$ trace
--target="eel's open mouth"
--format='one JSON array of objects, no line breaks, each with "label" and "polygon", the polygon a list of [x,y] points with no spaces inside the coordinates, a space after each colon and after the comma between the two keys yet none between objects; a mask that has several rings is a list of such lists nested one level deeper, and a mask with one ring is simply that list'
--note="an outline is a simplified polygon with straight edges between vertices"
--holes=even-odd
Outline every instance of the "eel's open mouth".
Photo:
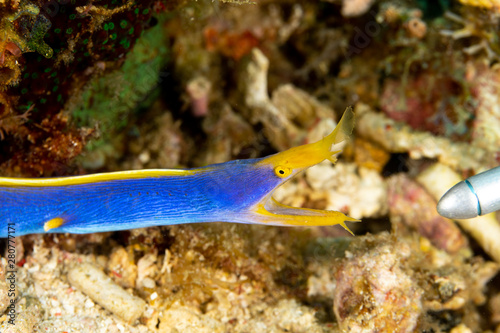
[{"label": "eel's open mouth", "polygon": [[[349,137],[353,130],[354,124],[354,114],[351,108],[348,108],[335,128],[330,134],[319,141],[292,148],[260,160],[259,164],[265,165],[275,170],[275,175],[283,180],[279,186],[280,186],[296,174],[327,159],[334,163],[337,161],[334,155],[341,151],[332,151],[332,146],[335,148]],[[311,226],[323,226],[339,224],[352,234],[345,224],[345,221],[359,222],[359,220],[349,217],[340,212],[334,211],[292,207],[282,204],[275,200],[272,196],[274,189],[267,196],[254,206],[252,214],[255,221],[261,223],[278,225]]]}]

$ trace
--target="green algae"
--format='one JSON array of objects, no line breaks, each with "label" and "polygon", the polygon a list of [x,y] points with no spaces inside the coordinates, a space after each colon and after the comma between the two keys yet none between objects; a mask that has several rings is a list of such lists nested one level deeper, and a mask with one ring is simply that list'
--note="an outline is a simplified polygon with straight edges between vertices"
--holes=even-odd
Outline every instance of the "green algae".
[{"label": "green algae", "polygon": [[[5,33],[6,39],[15,43],[23,53],[30,52],[37,52],[47,58],[52,57],[53,51],[48,44],[45,44],[44,37],[51,26],[50,20],[40,13],[40,9],[35,5],[26,1],[20,3],[18,10],[4,19],[1,30]],[[19,21],[19,29],[15,29],[14,22]],[[33,18],[31,19],[24,19],[24,17]]]},{"label": "green algae", "polygon": [[[104,144],[111,137],[111,133],[115,130],[123,129],[128,124],[128,116],[136,110],[139,105],[147,100],[149,96],[157,90],[164,74],[162,70],[169,58],[168,42],[163,31],[162,23],[166,21],[168,15],[160,16],[158,24],[143,34],[127,57],[121,68],[111,72],[93,80],[83,92],[80,100],[71,109],[72,115],[78,126],[98,126],[102,136],[97,140],[91,142],[87,148],[91,150]],[[129,24],[123,20],[118,26],[122,29],[126,29]],[[116,29],[116,25],[108,25],[104,28],[109,30]]]}]

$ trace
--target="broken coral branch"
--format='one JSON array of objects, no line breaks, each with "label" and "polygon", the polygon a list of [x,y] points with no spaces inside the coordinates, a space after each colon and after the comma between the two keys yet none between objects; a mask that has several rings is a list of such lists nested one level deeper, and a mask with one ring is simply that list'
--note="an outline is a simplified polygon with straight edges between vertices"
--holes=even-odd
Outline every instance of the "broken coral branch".
[{"label": "broken coral branch", "polygon": [[435,136],[427,132],[416,131],[411,129],[408,125],[395,121],[380,113],[373,111],[366,105],[360,103],[356,105],[357,123],[357,133],[362,136],[379,144],[385,149],[392,153],[409,153],[410,157],[414,159],[427,158],[435,158],[440,162],[450,167],[460,171],[471,170],[478,172],[494,167],[498,165],[494,152],[487,150],[465,142],[454,142],[447,138]]}]

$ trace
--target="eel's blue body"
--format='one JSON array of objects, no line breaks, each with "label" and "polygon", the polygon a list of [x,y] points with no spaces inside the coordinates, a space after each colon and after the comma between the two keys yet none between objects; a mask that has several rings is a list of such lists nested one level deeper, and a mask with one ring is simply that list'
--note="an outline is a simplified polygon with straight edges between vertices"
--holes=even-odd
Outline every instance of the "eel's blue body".
[{"label": "eel's blue body", "polygon": [[47,232],[90,233],[138,228],[142,227],[216,221],[265,224],[272,225],[327,225],[340,224],[346,228],[344,221],[358,221],[338,212],[287,207],[277,202],[270,196],[275,189],[299,172],[326,159],[335,160],[330,149],[333,144],[343,141],[352,130],[353,115],[351,110],[348,116],[344,116],[332,134],[318,142],[293,148],[265,158],[233,161],[197,169],[181,170],[140,170],[71,177],[38,179],[0,178],[0,237],[8,237],[8,225],[15,229],[14,236]]},{"label": "eel's blue body", "polygon": [[[239,160],[191,171],[186,175],[168,174],[168,170],[148,170],[149,174],[160,174],[156,176],[144,176],[140,178],[122,179],[61,186],[44,186],[30,187],[26,186],[0,187],[0,215],[5,223],[14,223],[17,235],[45,232],[44,226],[46,222],[60,217],[64,222],[60,227],[50,230],[54,232],[88,233],[129,229],[148,226],[217,221],[238,222],[244,218],[238,213],[246,210],[251,203],[263,198],[280,181],[264,175],[274,173],[256,173],[252,167],[257,160]],[[7,228],[1,228],[0,237],[6,237]]]}]

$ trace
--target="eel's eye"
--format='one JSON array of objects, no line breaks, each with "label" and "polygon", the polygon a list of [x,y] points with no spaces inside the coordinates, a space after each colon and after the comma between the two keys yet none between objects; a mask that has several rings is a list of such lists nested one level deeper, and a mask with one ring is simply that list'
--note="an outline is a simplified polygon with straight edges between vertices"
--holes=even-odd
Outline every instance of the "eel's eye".
[{"label": "eel's eye", "polygon": [[274,170],[275,174],[279,177],[281,178],[285,178],[289,176],[291,174],[292,170],[289,168],[281,166],[277,166]]}]

